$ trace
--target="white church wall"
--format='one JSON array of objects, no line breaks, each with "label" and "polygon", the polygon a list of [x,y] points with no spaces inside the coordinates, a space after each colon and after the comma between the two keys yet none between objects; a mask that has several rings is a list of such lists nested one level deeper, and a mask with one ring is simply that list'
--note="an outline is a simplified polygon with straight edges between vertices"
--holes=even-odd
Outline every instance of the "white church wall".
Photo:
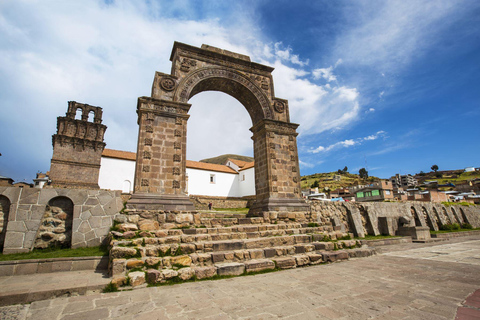
[{"label": "white church wall", "polygon": [[246,169],[239,172],[238,178],[239,192],[238,197],[248,196],[255,195],[255,171],[253,166],[252,168]]},{"label": "white church wall", "polygon": [[[226,197],[239,197],[238,182],[237,183],[238,176],[237,174],[195,169],[187,168],[186,171],[188,178],[188,194],[195,195]],[[212,177],[214,181],[211,181]]]},{"label": "white church wall", "polygon": [[102,157],[101,160],[101,165],[99,175],[99,181],[98,181],[100,189],[120,190],[124,193],[133,193],[133,187],[135,171],[135,161],[112,158]]}]

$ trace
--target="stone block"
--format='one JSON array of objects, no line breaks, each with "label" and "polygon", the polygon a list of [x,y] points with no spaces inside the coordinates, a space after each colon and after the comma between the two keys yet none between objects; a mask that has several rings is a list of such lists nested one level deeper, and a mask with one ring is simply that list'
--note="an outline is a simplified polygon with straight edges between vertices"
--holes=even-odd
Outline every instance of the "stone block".
[{"label": "stone block", "polygon": [[306,250],[304,246],[302,245],[298,245],[294,246],[295,248],[295,254],[302,254],[306,252]]},{"label": "stone block", "polygon": [[121,224],[118,226],[118,230],[121,232],[130,231],[136,231],[138,230],[138,226],[136,224],[130,223],[123,223],[125,224]]},{"label": "stone block", "polygon": [[349,256],[347,252],[345,251],[337,251],[333,252],[322,252],[322,255],[325,262],[333,262],[341,260],[348,260]]},{"label": "stone block", "polygon": [[0,274],[3,276],[11,276],[15,274],[14,269],[15,266],[12,264],[0,264]]},{"label": "stone block", "polygon": [[325,250],[330,251],[334,249],[334,243],[332,242],[316,242],[312,244],[315,246],[315,250]]},{"label": "stone block", "polygon": [[52,272],[60,272],[71,271],[72,263],[72,261],[54,261],[52,264]]},{"label": "stone block", "polygon": [[72,261],[72,265],[71,269],[72,271],[87,270],[94,270],[96,267],[97,261],[93,260],[79,260],[75,261]]},{"label": "stone block", "polygon": [[299,266],[308,265],[310,262],[310,260],[308,256],[306,255],[296,255],[295,258],[297,266]]},{"label": "stone block", "polygon": [[309,257],[311,265],[312,264],[318,264],[322,262],[323,262],[323,256],[320,254],[309,252],[311,253],[307,253],[308,258]]},{"label": "stone block", "polygon": [[183,268],[178,270],[178,277],[183,280],[188,280],[192,278],[195,274],[195,273],[194,269],[187,267],[189,268]]},{"label": "stone block", "polygon": [[12,232],[8,231],[5,237],[4,246],[4,248],[23,248],[24,235],[26,235],[24,233],[16,232]]},{"label": "stone block", "polygon": [[230,262],[232,263],[216,264],[215,265],[217,269],[217,274],[220,275],[227,275],[225,276],[232,275],[240,275],[244,273],[245,269],[245,265],[242,263],[234,262]]},{"label": "stone block", "polygon": [[192,262],[192,260],[190,256],[188,255],[184,255],[180,256],[177,256],[171,257],[171,264],[173,265],[190,266]]},{"label": "stone block", "polygon": [[144,284],[145,282],[145,273],[141,271],[134,271],[136,272],[131,272],[127,275],[130,277],[130,282],[132,287],[138,286]]},{"label": "stone block", "polygon": [[129,259],[128,261],[127,259],[126,265],[127,269],[138,268],[142,268],[144,266],[144,262],[142,260],[138,259]]},{"label": "stone block", "polygon": [[[30,263],[25,263],[17,264],[15,268],[15,275],[20,275],[35,274],[37,271],[38,263],[36,262],[28,262]],[[1,273],[2,276],[5,276],[3,275],[5,274]]]},{"label": "stone block", "polygon": [[161,270],[162,276],[165,280],[167,280],[175,277],[178,276],[178,272],[174,270],[168,269],[163,269],[165,270]]},{"label": "stone block", "polygon": [[230,251],[239,250],[244,248],[244,243],[241,241],[223,241],[225,242],[213,243],[213,246],[212,244],[213,251]]},{"label": "stone block", "polygon": [[141,230],[153,231],[159,229],[159,225],[158,221],[150,220],[143,220],[138,223],[138,228]]},{"label": "stone block", "polygon": [[41,262],[43,263],[39,263],[37,267],[37,273],[51,273],[52,271],[52,262]]},{"label": "stone block", "polygon": [[122,275],[125,273],[126,269],[126,259],[113,259],[111,263],[111,276]]},{"label": "stone block", "polygon": [[223,262],[225,258],[224,257],[224,253],[213,253],[211,254],[211,258],[214,264],[215,263]]},{"label": "stone block", "polygon": [[296,259],[293,257],[279,257],[281,258],[276,258],[272,260],[275,262],[277,268],[284,269],[296,268]]},{"label": "stone block", "polygon": [[264,254],[265,258],[271,258],[275,256],[276,254],[276,250],[272,248],[266,248],[268,249],[264,249]]},{"label": "stone block", "polygon": [[110,257],[114,259],[119,258],[124,258],[136,255],[137,252],[136,249],[127,247],[113,247],[110,251]]},{"label": "stone block", "polygon": [[295,235],[293,236],[295,240],[295,244],[303,243],[307,243],[311,242],[311,236],[309,235]]},{"label": "stone block", "polygon": [[153,269],[148,269],[146,272],[146,279],[147,283],[154,284],[161,282],[162,279],[163,281],[163,275],[159,270]]},{"label": "stone block", "polygon": [[248,250],[250,257],[250,259],[263,259],[264,257],[264,250],[262,249],[251,249],[253,250]]},{"label": "stone block", "polygon": [[265,259],[261,259],[263,260],[251,260],[247,261],[244,263],[246,272],[256,272],[264,270],[273,269],[275,268],[275,263],[271,260]]},{"label": "stone block", "polygon": [[213,266],[207,266],[203,267],[198,267],[194,268],[195,275],[197,279],[204,279],[212,277],[217,274],[217,268]]}]

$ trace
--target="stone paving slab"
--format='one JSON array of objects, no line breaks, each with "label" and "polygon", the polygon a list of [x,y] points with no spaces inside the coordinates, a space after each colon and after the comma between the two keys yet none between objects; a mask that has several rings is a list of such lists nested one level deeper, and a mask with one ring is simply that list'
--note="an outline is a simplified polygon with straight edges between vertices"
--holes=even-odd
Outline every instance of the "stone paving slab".
[{"label": "stone paving slab", "polygon": [[42,274],[33,274],[18,276],[6,276],[0,277],[0,306],[4,306],[10,304],[27,303],[34,301],[42,300],[65,295],[74,295],[85,294],[89,291],[102,290],[111,280],[106,272],[94,272],[90,270],[85,271],[79,271],[61,272]]},{"label": "stone paving slab", "polygon": [[[458,308],[468,308],[469,317],[472,309],[463,304],[472,293],[480,288],[480,265],[473,259],[466,259],[470,253],[475,256],[480,247],[480,236],[455,240],[440,244],[403,244],[389,248],[383,247],[384,254],[344,262],[293,269],[272,273],[213,281],[192,282],[171,286],[148,288],[124,292],[59,298],[0,308],[1,319],[148,319],[367,319],[454,319]],[[441,252],[424,258],[417,253],[421,249],[428,253]],[[450,254],[456,259],[446,259]],[[472,298],[468,302],[475,303],[476,299]]]}]

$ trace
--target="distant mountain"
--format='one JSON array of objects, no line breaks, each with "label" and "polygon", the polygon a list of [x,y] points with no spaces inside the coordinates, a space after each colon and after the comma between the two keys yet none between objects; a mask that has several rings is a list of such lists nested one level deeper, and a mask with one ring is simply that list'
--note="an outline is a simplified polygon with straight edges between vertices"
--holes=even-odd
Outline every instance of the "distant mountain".
[{"label": "distant mountain", "polygon": [[224,165],[227,161],[229,159],[239,160],[249,162],[255,161],[253,157],[231,154],[224,154],[226,155],[221,155],[216,157],[200,160],[200,162]]}]

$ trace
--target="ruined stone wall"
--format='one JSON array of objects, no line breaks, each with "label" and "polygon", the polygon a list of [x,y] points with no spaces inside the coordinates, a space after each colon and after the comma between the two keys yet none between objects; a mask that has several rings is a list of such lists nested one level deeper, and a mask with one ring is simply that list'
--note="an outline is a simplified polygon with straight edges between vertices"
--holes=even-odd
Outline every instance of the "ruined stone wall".
[{"label": "ruined stone wall", "polygon": [[[26,189],[10,187],[0,187],[0,197],[5,197],[11,203],[6,226],[5,238],[3,248],[3,253],[29,252],[34,246],[43,247],[48,246],[50,242],[60,241],[60,245],[74,248],[95,246],[100,245],[107,235],[113,223],[113,218],[123,207],[120,191],[72,189]],[[73,212],[71,218],[71,228],[69,220],[68,213],[64,211],[60,203],[68,199],[73,203]]]},{"label": "ruined stone wall", "polygon": [[310,208],[310,216],[306,218],[310,222],[317,222],[322,225],[327,222],[331,222],[333,226],[344,225],[346,231],[351,232],[358,236],[362,237],[367,234],[372,235],[379,235],[384,234],[395,235],[399,227],[403,225],[413,227],[427,227],[431,230],[439,230],[441,225],[455,223],[461,224],[466,223],[470,223],[474,229],[480,227],[480,206],[462,206],[458,205],[450,206],[445,206],[439,203],[423,202],[366,202],[362,203],[342,202],[331,202],[315,200],[308,201]]}]

